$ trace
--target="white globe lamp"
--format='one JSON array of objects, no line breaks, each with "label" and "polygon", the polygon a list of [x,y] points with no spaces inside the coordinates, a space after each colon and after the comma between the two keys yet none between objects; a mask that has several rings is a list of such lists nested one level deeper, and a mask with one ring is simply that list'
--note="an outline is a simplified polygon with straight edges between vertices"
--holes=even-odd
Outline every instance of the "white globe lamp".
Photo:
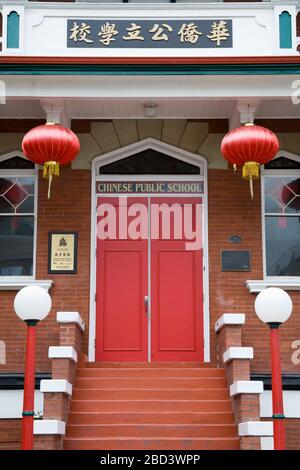
[{"label": "white globe lamp", "polygon": [[270,287],[261,291],[257,296],[255,302],[255,308],[256,314],[261,321],[267,324],[281,324],[288,320],[292,312],[293,305],[290,297],[288,293],[282,289],[275,287]]},{"label": "white globe lamp", "polygon": [[26,286],[19,291],[16,296],[14,302],[14,308],[17,315],[21,320],[26,321],[34,321],[38,322],[46,318],[49,313],[51,309],[51,298],[46,290],[39,286]]}]

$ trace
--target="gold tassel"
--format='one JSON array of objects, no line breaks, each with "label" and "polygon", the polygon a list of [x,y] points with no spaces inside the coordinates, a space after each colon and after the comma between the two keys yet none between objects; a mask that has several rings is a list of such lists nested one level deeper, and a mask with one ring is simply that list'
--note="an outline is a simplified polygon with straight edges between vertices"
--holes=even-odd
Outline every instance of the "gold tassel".
[{"label": "gold tassel", "polygon": [[53,177],[54,176],[59,176],[59,163],[58,163],[55,161],[48,161],[44,163],[43,170],[43,176],[44,178],[49,180],[48,185],[48,199],[50,199],[51,192],[51,188]]},{"label": "gold tassel", "polygon": [[259,164],[256,162],[246,162],[243,167],[242,174],[242,175],[244,179],[248,179],[250,184],[250,189],[251,199],[253,199],[253,179],[258,179],[259,177]]}]

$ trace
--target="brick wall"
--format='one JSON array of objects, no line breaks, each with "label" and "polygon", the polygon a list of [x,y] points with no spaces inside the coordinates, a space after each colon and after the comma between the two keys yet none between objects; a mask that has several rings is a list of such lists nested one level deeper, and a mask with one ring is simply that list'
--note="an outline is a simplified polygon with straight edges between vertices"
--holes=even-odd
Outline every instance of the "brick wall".
[{"label": "brick wall", "polygon": [[286,434],[287,450],[299,450],[300,448],[300,419],[287,419],[286,422]]},{"label": "brick wall", "polygon": [[1,419],[0,432],[0,450],[13,450],[20,449],[21,437],[21,419]]},{"label": "brick wall", "polygon": [[[210,170],[208,183],[209,191],[209,243],[210,277],[211,348],[212,352],[212,360],[216,362],[216,336],[214,332],[214,324],[221,314],[227,312],[240,312],[246,314],[246,324],[243,330],[243,346],[254,346],[254,360],[250,362],[252,372],[270,372],[268,328],[257,319],[254,309],[255,294],[250,294],[245,285],[245,279],[263,279],[262,260],[260,188],[260,182],[254,181],[254,201],[250,197],[248,182],[242,179],[239,172],[219,170]],[[283,372],[299,373],[300,366],[292,364],[291,357],[294,350],[291,345],[294,340],[300,339],[300,292],[289,292],[293,299],[294,309],[291,319],[281,329],[281,341],[283,365]],[[220,265],[220,249],[227,249],[250,250],[252,254],[252,272],[222,272]],[[242,243],[238,245],[231,245],[228,241],[229,235],[239,235],[242,239]]]},{"label": "brick wall", "polygon": [[[56,311],[79,311],[85,322],[88,323],[89,301],[90,232],[90,172],[83,170],[71,170],[66,167],[62,169],[60,178],[55,180],[52,186],[51,200],[47,200],[47,182],[40,177],[39,182],[37,258],[37,279],[51,279],[55,282],[50,292],[52,299],[52,310],[48,317],[38,326],[37,343],[37,371],[45,372],[50,370],[50,362],[48,358],[48,346],[58,345],[58,326],[56,322]],[[17,291],[4,292],[0,290],[0,339],[6,342],[6,349],[7,365],[0,365],[0,372],[18,372],[23,371],[24,363],[25,341],[26,327],[16,316],[13,310],[13,301]],[[78,231],[78,273],[73,275],[47,275],[48,247],[48,234],[49,230],[67,230]],[[85,346],[87,349],[88,330],[85,337]]]}]

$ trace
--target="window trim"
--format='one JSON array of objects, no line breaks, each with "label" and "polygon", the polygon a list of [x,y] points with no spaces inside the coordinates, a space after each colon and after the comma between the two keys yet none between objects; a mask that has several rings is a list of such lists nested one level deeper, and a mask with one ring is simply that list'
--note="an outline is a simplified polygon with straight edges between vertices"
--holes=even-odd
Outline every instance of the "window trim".
[{"label": "window trim", "polygon": [[[265,216],[265,193],[264,189],[265,185],[265,177],[268,176],[294,176],[300,176],[300,169],[296,170],[296,169],[285,170],[275,169],[266,169],[262,166],[261,175],[261,207],[262,229],[262,240],[263,274],[263,280],[265,281],[264,285],[274,282],[276,285],[283,284],[291,288],[300,286],[300,276],[273,276],[267,275],[266,254],[266,231]],[[276,155],[275,159],[282,157],[288,158],[295,161],[300,162],[300,156],[295,155],[285,151],[281,151]],[[246,281],[247,283],[252,282],[262,282],[264,281]]]},{"label": "window trim", "polygon": [[[34,169],[22,169],[10,170],[0,169],[0,176],[15,177],[33,176],[35,180],[34,208],[33,216],[34,218],[34,229],[33,252],[33,268],[31,276],[0,276],[0,290],[2,286],[16,286],[16,289],[24,283],[26,285],[30,284],[30,281],[34,281],[36,280],[37,236],[37,225],[38,203],[38,165],[35,165]],[[18,151],[14,151],[0,156],[0,162],[7,160],[14,157],[18,157],[26,159],[22,152]]]}]

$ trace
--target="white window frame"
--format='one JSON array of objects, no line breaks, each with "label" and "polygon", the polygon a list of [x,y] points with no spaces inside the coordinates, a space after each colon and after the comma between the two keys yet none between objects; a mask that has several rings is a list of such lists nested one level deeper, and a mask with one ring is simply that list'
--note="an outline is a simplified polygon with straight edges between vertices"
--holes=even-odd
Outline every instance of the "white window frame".
[{"label": "white window frame", "polygon": [[[278,169],[274,170],[265,169],[263,166],[261,173],[261,205],[262,227],[262,237],[263,269],[263,276],[264,280],[274,282],[282,283],[284,280],[284,284],[297,286],[298,284],[300,287],[300,276],[273,276],[267,275],[266,247],[266,227],[265,220],[266,216],[265,211],[265,177],[280,176],[298,176],[300,179],[300,169],[298,170],[293,169],[287,170],[282,170]],[[276,155],[275,159],[282,157],[284,157],[297,162],[300,163],[300,156],[295,155],[285,151],[281,151]]]},{"label": "white window frame", "polygon": [[[33,253],[33,271],[31,276],[0,276],[0,284],[7,286],[16,286],[21,283],[29,284],[31,280],[32,281],[36,279],[36,260],[37,238],[37,226],[38,184],[38,167],[36,164],[34,169],[22,169],[10,170],[0,169],[0,177],[20,177],[33,176],[35,179],[34,209],[33,215],[34,217],[34,230]],[[8,160],[14,157],[19,157],[26,160],[26,158],[21,151],[14,151],[0,156],[0,163],[6,160]],[[32,216],[32,213],[28,214],[25,213],[24,216],[28,215]],[[2,216],[7,214],[1,214]]]}]

